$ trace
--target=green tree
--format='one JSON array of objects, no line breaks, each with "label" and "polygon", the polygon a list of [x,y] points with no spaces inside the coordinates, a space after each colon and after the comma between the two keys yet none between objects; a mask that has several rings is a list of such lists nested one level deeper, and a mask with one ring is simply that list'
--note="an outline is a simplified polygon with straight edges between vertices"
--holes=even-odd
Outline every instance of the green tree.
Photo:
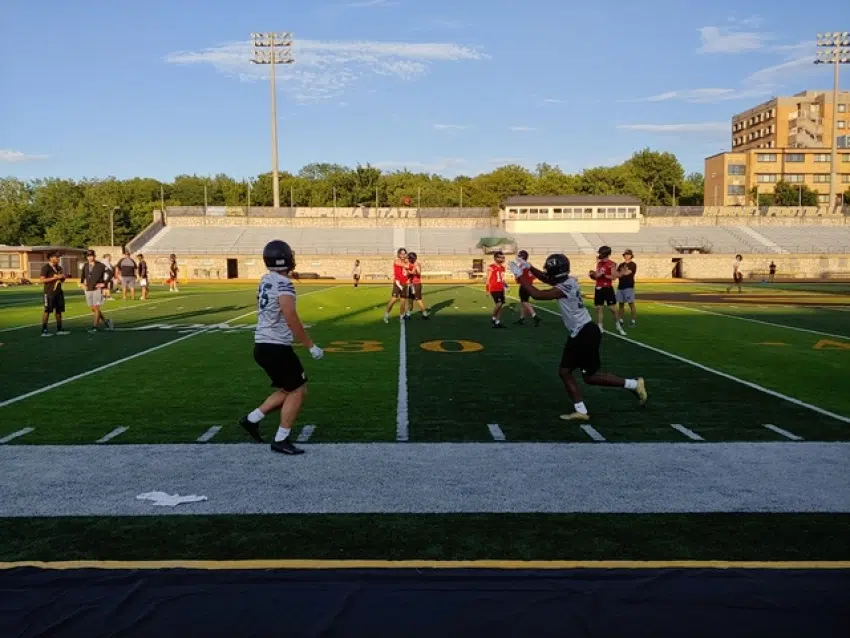
[{"label": "green tree", "polygon": [[818,198],[816,193],[803,184],[791,184],[783,180],[776,183],[774,191],[774,205],[779,206],[818,206]]},{"label": "green tree", "polygon": [[690,173],[685,179],[679,192],[677,189],[677,204],[681,206],[702,206],[704,203],[704,176],[700,173]]},{"label": "green tree", "polygon": [[674,189],[681,193],[684,179],[684,170],[676,157],[672,153],[653,151],[647,148],[635,153],[625,164],[639,181],[644,185],[644,203],[651,206],[672,205]]}]

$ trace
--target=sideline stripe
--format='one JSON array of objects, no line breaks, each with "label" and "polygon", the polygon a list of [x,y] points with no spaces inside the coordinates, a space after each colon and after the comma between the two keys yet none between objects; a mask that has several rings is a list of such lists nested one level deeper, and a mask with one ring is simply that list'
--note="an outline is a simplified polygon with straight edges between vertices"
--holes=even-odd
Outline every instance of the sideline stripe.
[{"label": "sideline stripe", "polygon": [[585,424],[580,426],[583,431],[595,442],[605,442],[606,440],[603,435],[596,430],[593,426],[588,424]]},{"label": "sideline stripe", "polygon": [[407,381],[406,340],[406,322],[401,320],[400,324],[399,357],[398,390],[397,413],[397,433],[396,440],[400,442],[407,442],[409,438],[408,386]]},{"label": "sideline stripe", "polygon": [[746,317],[742,317],[688,306],[684,306],[661,302],[651,302],[657,305],[711,315],[737,320],[797,331],[848,340],[850,340],[850,336],[831,333],[782,324]]},{"label": "sideline stripe", "polygon": [[308,441],[314,432],[316,427],[315,425],[305,425],[297,437],[296,442],[303,443]]},{"label": "sideline stripe", "polygon": [[96,443],[104,443],[118,436],[128,430],[129,428],[125,426],[121,426],[116,428],[101,438],[96,441]]},{"label": "sideline stripe", "polygon": [[489,424],[487,426],[494,441],[506,441],[505,435],[498,424]]},{"label": "sideline stripe", "polygon": [[[751,382],[672,353],[628,337],[624,337],[612,332],[606,331],[606,335],[628,342],[640,347],[668,357],[746,386],[769,395],[789,402],[845,423],[850,423],[850,418],[830,411]],[[545,312],[559,316],[557,312],[545,307],[531,304],[535,307]]]},{"label": "sideline stripe", "polygon": [[704,438],[699,435],[688,428],[685,427],[680,424],[671,424],[671,427],[684,435],[688,438],[695,441],[704,441]]},{"label": "sideline stripe", "polygon": [[9,442],[17,438],[25,435],[35,430],[33,429],[35,428],[29,427],[17,431],[10,434],[0,439],[0,444],[4,444]]},{"label": "sideline stripe", "polygon": [[777,433],[791,440],[798,441],[804,440],[803,438],[788,431],[771,424],[764,424],[764,427]]},{"label": "sideline stripe", "polygon": [[334,569],[483,569],[506,570],[621,569],[730,569],[835,570],[850,570],[850,561],[686,561],[640,561],[618,560],[580,561],[463,560],[453,561],[405,560],[315,560],[261,559],[257,560],[229,560],[111,561],[105,560],[44,562],[38,561],[0,562],[0,570],[16,569],[22,567],[57,570],[87,569],[130,570],[185,569],[216,570],[285,569],[297,570]]},{"label": "sideline stripe", "polygon": [[212,426],[200,436],[198,437],[197,442],[204,443],[210,441],[222,428],[222,426]]},{"label": "sideline stripe", "polygon": [[[216,329],[222,324],[212,324],[207,328],[193,332],[164,343],[116,360],[109,363],[64,379],[60,381],[27,393],[9,399],[0,403],[1,408],[48,391],[85,377],[159,350]],[[228,324],[256,313],[256,309],[228,320],[222,323]],[[329,287],[307,293],[300,296],[304,297],[338,287]]]}]

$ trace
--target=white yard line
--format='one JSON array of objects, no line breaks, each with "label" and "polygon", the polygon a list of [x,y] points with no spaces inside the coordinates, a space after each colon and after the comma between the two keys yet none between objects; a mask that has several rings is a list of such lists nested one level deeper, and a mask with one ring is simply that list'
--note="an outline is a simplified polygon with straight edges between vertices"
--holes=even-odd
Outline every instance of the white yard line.
[{"label": "white yard line", "polygon": [[198,437],[197,442],[204,443],[210,441],[222,428],[222,426],[212,426],[200,436]]},{"label": "white yard line", "polygon": [[685,427],[680,424],[671,424],[671,427],[679,432],[688,438],[695,441],[704,441],[704,438],[699,435],[688,428]]},{"label": "white yard line", "polygon": [[583,431],[595,442],[605,442],[606,440],[602,434],[596,430],[593,426],[588,424],[585,424],[580,426]]},{"label": "white yard line", "polygon": [[121,426],[116,428],[101,438],[96,441],[96,443],[103,443],[107,442],[112,439],[127,431],[129,428],[125,426]]},{"label": "white yard line", "polygon": [[[62,386],[66,384],[91,375],[145,355],[168,347],[196,336],[216,330],[222,324],[212,324],[207,328],[193,332],[164,343],[133,354],[79,374],[64,379],[60,381],[27,393],[9,399],[0,403],[0,409],[12,404]],[[226,325],[257,313],[256,309],[223,322]],[[336,286],[304,293],[303,297],[333,289],[340,286]]]},{"label": "white yard line", "polygon": [[305,425],[302,429],[297,438],[295,442],[303,443],[308,442],[311,437],[316,429],[316,425]]},{"label": "white yard line", "polygon": [[743,321],[802,332],[842,339],[850,340],[850,336],[831,333],[782,324],[746,317],[742,317],[688,306],[683,306],[660,302],[651,302],[657,305],[700,313],[712,315]]},{"label": "white yard line", "polygon": [[788,431],[771,424],[764,424],[764,427],[777,433],[784,437],[794,441],[802,441],[803,438]]},{"label": "white yard line", "polygon": [[494,441],[498,441],[501,442],[506,440],[505,436],[503,432],[498,424],[489,424],[487,426]]},{"label": "white yard line", "polygon": [[407,442],[409,439],[409,419],[408,396],[407,369],[406,334],[406,322],[401,320],[400,325],[399,354],[398,391],[397,410],[397,433],[396,440],[400,442]]},{"label": "white yard line", "polygon": [[17,438],[25,435],[35,430],[33,429],[35,428],[29,427],[17,431],[10,434],[0,439],[0,444],[4,444],[9,442]]},{"label": "white yard line", "polygon": [[[845,423],[850,423],[850,418],[830,411],[751,382],[672,353],[630,338],[621,336],[613,332],[606,331],[605,335],[613,337],[633,344],[637,346],[657,353],[724,378],[741,384],[766,394],[789,402],[796,405],[835,419]],[[531,304],[537,309],[560,317],[559,313],[542,306]]]}]

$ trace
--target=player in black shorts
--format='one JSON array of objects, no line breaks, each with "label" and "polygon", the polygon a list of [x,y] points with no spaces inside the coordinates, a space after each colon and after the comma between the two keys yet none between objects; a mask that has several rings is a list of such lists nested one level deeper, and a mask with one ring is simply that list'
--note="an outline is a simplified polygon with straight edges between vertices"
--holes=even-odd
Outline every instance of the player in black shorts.
[{"label": "player in black shorts", "polygon": [[42,319],[42,337],[49,337],[48,325],[50,314],[55,314],[57,328],[56,335],[69,335],[68,331],[63,330],[62,315],[65,310],[65,300],[62,285],[66,277],[60,264],[59,253],[51,252],[48,256],[48,262],[41,268],[39,281],[44,285],[44,307]]}]

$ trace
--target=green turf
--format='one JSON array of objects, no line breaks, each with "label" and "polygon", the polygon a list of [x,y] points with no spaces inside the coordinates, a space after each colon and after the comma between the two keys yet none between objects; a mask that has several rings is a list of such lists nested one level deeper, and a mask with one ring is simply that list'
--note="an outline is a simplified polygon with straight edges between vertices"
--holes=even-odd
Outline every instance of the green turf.
[{"label": "green turf", "polygon": [[850,529],[850,515],[772,514],[630,515],[602,514],[562,515],[295,515],[94,517],[0,518],[0,561],[237,559],[380,559],[463,560],[486,559],[551,560],[850,560],[850,547],[845,540]]}]

